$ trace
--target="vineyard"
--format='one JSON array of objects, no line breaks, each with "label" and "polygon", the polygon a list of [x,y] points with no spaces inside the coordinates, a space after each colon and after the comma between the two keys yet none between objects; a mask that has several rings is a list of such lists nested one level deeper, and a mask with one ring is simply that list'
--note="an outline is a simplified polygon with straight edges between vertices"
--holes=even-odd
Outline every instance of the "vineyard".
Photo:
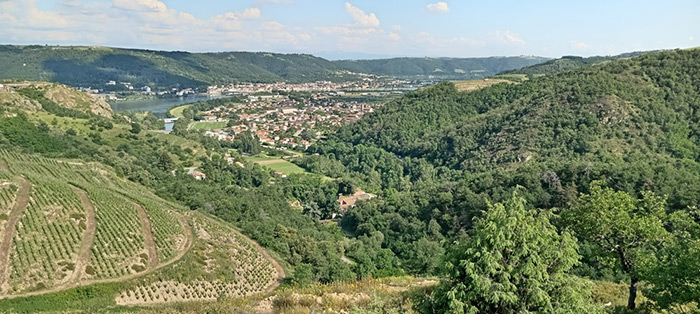
[{"label": "vineyard", "polygon": [[24,210],[24,214],[16,228],[10,259],[11,270],[9,279],[9,283],[12,288],[11,292],[30,291],[48,288],[61,283],[74,271],[76,253],[81,241],[81,237],[86,225],[85,214],[78,197],[69,186],[54,179],[44,179],[39,176],[32,175],[27,178],[33,185],[28,207]]},{"label": "vineyard", "polygon": [[[199,213],[192,213],[190,217],[197,237],[197,241],[191,253],[173,268],[160,274],[145,278],[142,283],[133,288],[122,291],[116,298],[116,303],[120,305],[147,305],[172,302],[197,301],[212,301],[229,297],[244,297],[262,293],[273,289],[284,276],[283,270],[253,242],[225,224]],[[177,277],[177,282],[171,279]]]},{"label": "vineyard", "polygon": [[[32,155],[0,150],[0,234],[4,235],[0,247],[0,295],[22,295],[58,290],[81,284],[133,277],[158,267],[187,250],[188,235],[180,209],[166,202],[159,202],[157,197],[132,184],[126,183],[100,165],[55,160]],[[26,195],[26,204],[18,204],[18,196],[21,189]],[[20,182],[27,184],[25,189],[20,188]]]},{"label": "vineyard", "polygon": [[32,155],[0,150],[0,299],[42,294],[95,283],[119,282],[124,284],[117,294],[109,297],[118,305],[147,305],[191,301],[213,301],[223,298],[245,297],[272,291],[284,277],[284,271],[263,249],[227,224],[198,212],[187,211],[182,206],[161,199],[137,184],[118,178],[110,169],[98,164],[56,160]]}]

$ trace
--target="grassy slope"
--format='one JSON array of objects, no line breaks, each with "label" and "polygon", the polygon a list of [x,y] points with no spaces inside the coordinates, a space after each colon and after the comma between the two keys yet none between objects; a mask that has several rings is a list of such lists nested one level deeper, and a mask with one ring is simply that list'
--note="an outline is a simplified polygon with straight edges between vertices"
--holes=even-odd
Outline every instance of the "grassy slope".
[{"label": "grassy slope", "polygon": [[184,105],[176,107],[169,109],[168,113],[169,112],[171,116],[178,118],[183,118],[183,111],[187,108],[191,107],[193,105],[189,104],[186,104],[188,105]]},{"label": "grassy slope", "polygon": [[201,121],[197,121],[191,123],[188,128],[190,129],[197,130],[208,130],[221,129],[226,127],[227,123],[226,121],[209,122]]},{"label": "grassy slope", "polygon": [[261,154],[259,155],[244,157],[247,161],[256,163],[260,164],[264,167],[268,168],[274,171],[280,172],[288,175],[296,173],[305,173],[306,171],[302,168],[286,160]]}]

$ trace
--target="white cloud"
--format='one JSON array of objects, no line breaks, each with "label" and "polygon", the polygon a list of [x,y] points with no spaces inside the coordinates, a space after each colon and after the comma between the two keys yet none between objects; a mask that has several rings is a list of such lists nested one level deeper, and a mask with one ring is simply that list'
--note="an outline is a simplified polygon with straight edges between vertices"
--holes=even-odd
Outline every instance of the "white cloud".
[{"label": "white cloud", "polygon": [[525,41],[510,31],[500,31],[496,33],[497,38],[502,42],[502,43],[514,45],[524,45]]},{"label": "white cloud", "polygon": [[392,29],[399,31],[402,30],[402,26],[400,25],[394,25],[393,24]]},{"label": "white cloud", "polygon": [[226,31],[239,30],[242,28],[242,24],[239,19],[237,14],[231,12],[227,12],[227,13],[220,15],[215,16],[211,19],[211,23],[216,26],[220,29]]},{"label": "white cloud", "polygon": [[430,11],[435,12],[442,13],[446,13],[450,11],[450,9],[447,3],[442,1],[436,3],[428,4],[426,8]]},{"label": "white cloud", "polygon": [[245,19],[253,19],[260,18],[261,16],[261,10],[258,8],[246,8],[240,16]]},{"label": "white cloud", "polygon": [[589,48],[590,46],[589,44],[582,42],[575,42],[574,44],[576,48],[585,49],[585,48]]},{"label": "white cloud", "polygon": [[379,19],[377,17],[374,13],[366,14],[364,11],[348,2],[346,2],[345,5],[347,11],[351,16],[357,25],[365,27],[379,27],[380,23]]},{"label": "white cloud", "polygon": [[35,0],[17,1],[0,1],[0,23],[8,23],[12,25],[17,24],[17,26],[36,29],[51,29],[66,28],[74,25],[73,21],[58,13],[50,11],[41,10],[37,8]]},{"label": "white cloud", "polygon": [[114,0],[113,6],[117,8],[141,12],[145,11],[160,12],[164,12],[168,10],[165,3],[157,0]]},{"label": "white cloud", "polygon": [[401,38],[401,36],[395,33],[391,32],[390,31],[389,36],[391,39],[397,41],[395,40],[400,40]]},{"label": "white cloud", "polygon": [[264,30],[269,31],[281,31],[284,29],[284,25],[278,22],[273,21],[271,22],[267,22],[263,24],[261,28]]}]

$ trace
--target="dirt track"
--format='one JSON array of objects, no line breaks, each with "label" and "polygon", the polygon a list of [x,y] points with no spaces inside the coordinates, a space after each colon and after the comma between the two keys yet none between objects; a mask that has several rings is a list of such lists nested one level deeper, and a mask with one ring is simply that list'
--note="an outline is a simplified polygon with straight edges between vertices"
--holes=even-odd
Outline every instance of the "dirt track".
[{"label": "dirt track", "polygon": [[78,256],[76,260],[74,273],[72,274],[72,278],[67,282],[71,283],[78,282],[83,274],[85,268],[89,261],[91,249],[95,235],[96,229],[95,210],[85,191],[73,186],[72,187],[81,200],[82,205],[86,213],[86,229],[83,235],[81,245]]},{"label": "dirt track", "polygon": [[19,185],[19,189],[8,219],[6,227],[0,239],[0,291],[7,291],[8,286],[7,281],[9,270],[10,251],[12,247],[13,238],[15,233],[16,226],[22,217],[24,209],[27,207],[31,191],[31,185],[25,178],[18,176],[14,179]]},{"label": "dirt track", "polygon": [[152,230],[151,222],[144,208],[135,202],[131,202],[135,207],[138,210],[142,226],[143,235],[145,240],[145,246],[147,250],[148,258],[148,263],[147,267],[151,268],[156,266],[158,262],[157,250],[153,235]]}]

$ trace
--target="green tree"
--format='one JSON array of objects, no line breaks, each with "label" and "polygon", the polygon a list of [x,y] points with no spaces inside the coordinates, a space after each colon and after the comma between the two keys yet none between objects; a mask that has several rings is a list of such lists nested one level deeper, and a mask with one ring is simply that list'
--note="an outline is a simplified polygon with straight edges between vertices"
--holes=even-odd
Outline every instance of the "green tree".
[{"label": "green tree", "polygon": [[294,272],[292,282],[298,285],[304,286],[310,284],[313,277],[312,269],[312,265],[304,263],[301,263],[294,268]]},{"label": "green tree", "polygon": [[186,134],[189,126],[190,120],[185,118],[180,118],[174,122],[173,127],[173,132],[175,135],[182,136]]},{"label": "green tree", "polygon": [[652,192],[643,192],[643,199],[637,199],[624,192],[602,187],[605,182],[598,181],[591,183],[590,194],[582,194],[575,205],[563,213],[564,221],[573,228],[576,233],[585,240],[595,244],[601,249],[601,254],[609,254],[615,257],[624,273],[630,276],[628,304],[628,309],[635,309],[636,305],[637,288],[643,266],[652,258],[659,243],[668,237],[668,232],[664,229],[663,222],[665,215],[665,198],[655,196]]},{"label": "green tree", "polygon": [[261,147],[258,138],[253,136],[251,133],[246,131],[247,132],[242,132],[236,135],[236,139],[234,144],[241,152],[246,153],[253,155],[259,154],[261,151]]},{"label": "green tree", "polygon": [[545,211],[539,213],[526,209],[526,201],[515,193],[507,203],[488,204],[488,209],[482,213],[482,217],[475,219],[474,228],[468,237],[458,241],[449,248],[446,262],[447,276],[431,295],[430,309],[426,312],[441,313],[578,313],[595,312],[595,308],[590,307],[585,287],[567,273],[578,261],[576,238],[568,233],[559,234],[550,221],[551,214]]},{"label": "green tree", "polygon": [[175,163],[168,153],[163,151],[159,157],[158,166],[161,170],[166,171],[167,171],[171,170],[175,168]]},{"label": "green tree", "polygon": [[700,304],[700,222],[700,214],[695,207],[689,210],[676,212],[670,215],[668,224],[673,234],[672,240],[660,250],[654,263],[644,271],[644,278],[650,285],[644,292],[647,297],[654,301],[654,304],[663,310],[669,310],[673,313],[688,313],[687,308],[689,304]]},{"label": "green tree", "polygon": [[440,243],[428,240],[428,239],[424,237],[413,243],[415,256],[412,261],[416,272],[427,274],[434,274],[438,268],[440,262],[444,254],[444,250]]},{"label": "green tree", "polygon": [[138,123],[134,122],[132,124],[131,122],[131,127],[130,132],[134,134],[139,134],[141,131],[141,127]]}]

